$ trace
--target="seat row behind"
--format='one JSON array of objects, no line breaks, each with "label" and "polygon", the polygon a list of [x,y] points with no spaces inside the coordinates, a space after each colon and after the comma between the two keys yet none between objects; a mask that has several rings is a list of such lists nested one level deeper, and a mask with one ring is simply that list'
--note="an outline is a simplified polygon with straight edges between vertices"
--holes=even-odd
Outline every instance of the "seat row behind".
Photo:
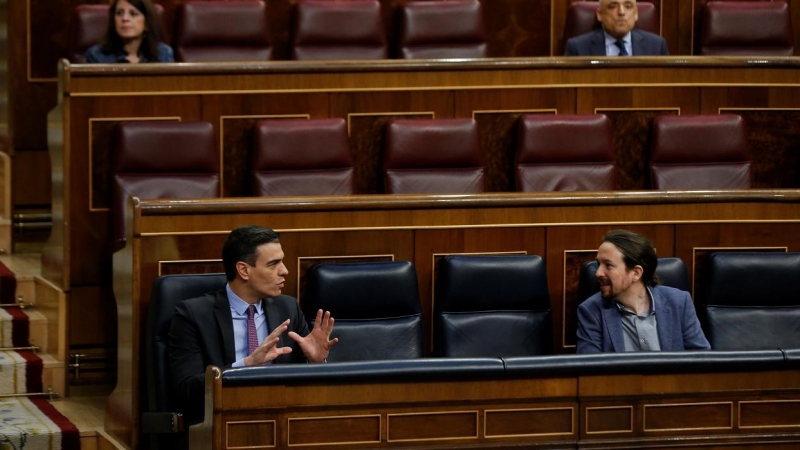
[{"label": "seat row behind", "polygon": [[[294,5],[291,33],[291,60],[368,60],[394,57],[406,59],[479,58],[488,57],[482,5],[478,0],[416,1],[400,3],[395,14],[400,27],[397,42],[390,45],[379,0],[334,1],[330,0],[301,0]],[[276,59],[268,27],[267,5],[262,0],[243,0],[232,2],[216,0],[189,0],[177,5],[172,41],[176,62],[259,61]],[[79,5],[74,11],[68,59],[76,63],[85,62],[84,53],[89,47],[102,41],[107,27],[108,9],[107,5]]]},{"label": "seat row behind", "polygon": [[[325,0],[302,0],[294,5],[291,31],[291,59],[301,60],[346,59],[368,60],[393,57],[413,59],[430,58],[479,58],[488,56],[483,8],[478,0],[416,1],[402,2],[396,7],[397,42],[391,43],[378,0],[339,1]],[[178,62],[259,61],[275,59],[269,32],[265,1],[257,0],[229,2],[215,0],[187,0],[177,6],[175,27],[169,27],[176,58]],[[704,8],[701,41],[701,55],[738,55],[791,56],[794,52],[794,36],[787,2],[741,1],[709,1]],[[78,5],[72,17],[68,54],[69,61],[83,63],[86,48],[102,41],[107,26],[108,10],[106,5]],[[596,0],[569,3],[562,41],[598,28]],[[638,28],[660,35],[661,23],[658,8],[651,2],[638,2]]]}]

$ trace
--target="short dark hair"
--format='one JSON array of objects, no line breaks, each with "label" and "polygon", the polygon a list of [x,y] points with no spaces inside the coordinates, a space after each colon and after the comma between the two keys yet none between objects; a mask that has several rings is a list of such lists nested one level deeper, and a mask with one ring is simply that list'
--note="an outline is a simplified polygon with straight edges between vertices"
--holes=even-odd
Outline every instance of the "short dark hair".
[{"label": "short dark hair", "polygon": [[[142,56],[146,58],[148,62],[158,62],[159,51],[158,46],[162,39],[161,22],[156,9],[151,0],[126,0],[144,16],[145,22],[145,26],[139,51]],[[105,38],[101,46],[101,50],[107,54],[114,54],[123,50],[124,44],[116,29],[115,21],[116,7],[120,0],[113,0],[109,7],[107,28]]]},{"label": "short dark hair", "polygon": [[223,266],[226,274],[226,277],[229,282],[235,280],[237,272],[236,265],[240,260],[252,266],[256,263],[258,247],[268,243],[279,242],[279,234],[271,229],[253,225],[246,225],[233,229],[223,244],[222,253]]},{"label": "short dark hair", "polygon": [[637,264],[643,268],[642,281],[647,286],[656,286],[660,281],[655,272],[657,267],[658,261],[655,250],[650,240],[643,236],[627,230],[612,230],[603,235],[602,242],[608,242],[612,244],[622,253],[625,264],[628,270],[632,270]]}]

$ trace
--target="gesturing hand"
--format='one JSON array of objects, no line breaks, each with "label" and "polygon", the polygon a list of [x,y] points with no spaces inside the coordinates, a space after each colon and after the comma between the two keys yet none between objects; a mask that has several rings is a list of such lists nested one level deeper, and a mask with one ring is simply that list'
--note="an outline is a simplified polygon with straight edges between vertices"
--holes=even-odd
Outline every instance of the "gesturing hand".
[{"label": "gesturing hand", "polygon": [[292,347],[277,347],[281,334],[285,332],[288,328],[290,320],[288,319],[273,330],[249,356],[245,357],[243,361],[246,366],[250,366],[261,365],[273,360],[281,355],[291,353]]},{"label": "gesturing hand", "polygon": [[330,349],[338,342],[338,338],[330,339],[330,335],[333,329],[334,323],[334,319],[328,310],[323,313],[321,308],[317,313],[314,322],[313,330],[305,338],[294,332],[289,332],[289,337],[298,343],[309,362],[324,362],[328,356]]}]

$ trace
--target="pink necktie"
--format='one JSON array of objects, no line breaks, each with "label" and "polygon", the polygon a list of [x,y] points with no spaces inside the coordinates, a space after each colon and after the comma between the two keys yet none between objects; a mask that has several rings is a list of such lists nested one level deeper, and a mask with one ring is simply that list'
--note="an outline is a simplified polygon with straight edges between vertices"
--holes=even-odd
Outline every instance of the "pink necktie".
[{"label": "pink necktie", "polygon": [[248,355],[252,354],[259,345],[258,340],[257,331],[254,318],[256,310],[255,305],[249,305],[247,312],[247,329],[248,347],[247,351]]}]

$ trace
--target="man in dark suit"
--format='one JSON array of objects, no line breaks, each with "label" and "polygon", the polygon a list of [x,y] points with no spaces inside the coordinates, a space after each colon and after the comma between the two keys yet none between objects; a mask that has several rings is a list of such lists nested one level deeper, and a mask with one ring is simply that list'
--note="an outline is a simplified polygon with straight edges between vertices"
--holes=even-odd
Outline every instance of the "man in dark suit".
[{"label": "man in dark suit", "polygon": [[600,29],[569,39],[566,44],[565,56],[619,56],[668,55],[666,42],[661,36],[634,28],[638,15],[636,0],[599,0],[596,16],[602,25]]},{"label": "man in dark suit", "polygon": [[702,331],[689,293],[673,288],[658,285],[658,278],[655,272],[658,262],[654,248],[647,238],[626,230],[612,230],[605,235],[597,253],[598,268],[596,275],[601,290],[579,305],[578,312],[577,353],[590,353],[637,351],[658,351],[709,350],[710,346]]},{"label": "man in dark suit", "polygon": [[207,366],[214,365],[222,368],[252,366],[274,363],[307,362],[320,363],[325,361],[332,346],[339,341],[329,338],[335,323],[329,312],[318,311],[314,320],[313,331],[309,331],[307,322],[295,298],[280,294],[288,271],[283,261],[284,256],[277,233],[269,229],[255,226],[243,226],[233,230],[224,243],[222,253],[223,264],[228,282],[225,288],[215,293],[183,301],[177,305],[171,324],[169,339],[170,368],[180,408],[189,424],[200,422],[203,417],[205,370]]}]

